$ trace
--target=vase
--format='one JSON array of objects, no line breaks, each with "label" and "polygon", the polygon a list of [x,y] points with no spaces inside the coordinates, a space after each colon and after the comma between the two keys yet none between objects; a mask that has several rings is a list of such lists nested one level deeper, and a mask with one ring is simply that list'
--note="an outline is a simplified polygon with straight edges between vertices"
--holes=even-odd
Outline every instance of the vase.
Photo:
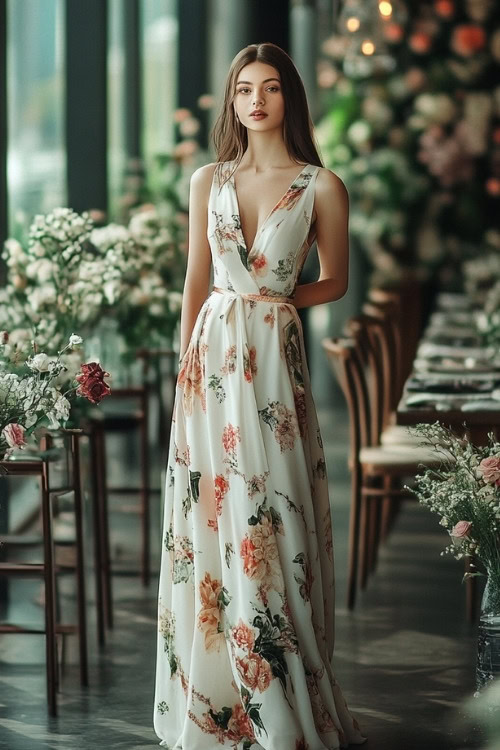
[{"label": "vase", "polygon": [[478,632],[478,642],[476,676],[476,697],[484,689],[494,681],[500,681],[500,572],[488,570],[486,583],[481,602]]}]

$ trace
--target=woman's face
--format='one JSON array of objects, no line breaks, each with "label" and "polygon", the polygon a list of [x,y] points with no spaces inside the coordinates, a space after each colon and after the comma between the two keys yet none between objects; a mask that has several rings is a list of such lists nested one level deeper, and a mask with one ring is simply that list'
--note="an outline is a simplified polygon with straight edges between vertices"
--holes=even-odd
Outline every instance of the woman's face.
[{"label": "woman's face", "polygon": [[[250,130],[265,131],[282,126],[285,110],[285,105],[279,73],[275,68],[267,64],[256,61],[245,66],[240,72],[236,80],[234,104],[235,111],[241,123]],[[256,110],[262,111],[266,116],[258,117],[251,114]]]}]

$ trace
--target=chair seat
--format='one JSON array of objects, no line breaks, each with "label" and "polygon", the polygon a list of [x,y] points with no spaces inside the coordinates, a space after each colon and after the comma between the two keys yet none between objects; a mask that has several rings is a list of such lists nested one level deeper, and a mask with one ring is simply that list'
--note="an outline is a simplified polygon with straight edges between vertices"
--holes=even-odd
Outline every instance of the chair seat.
[{"label": "chair seat", "polygon": [[359,459],[364,470],[380,471],[401,474],[406,472],[411,473],[417,473],[420,469],[420,464],[424,464],[430,466],[438,466],[442,461],[442,457],[433,450],[420,447],[402,446],[377,446],[373,447],[362,448],[359,453]]},{"label": "chair seat", "polygon": [[420,439],[417,437],[409,433],[406,427],[397,425],[391,425],[382,432],[380,439],[381,445],[391,447],[396,445],[420,447]]}]

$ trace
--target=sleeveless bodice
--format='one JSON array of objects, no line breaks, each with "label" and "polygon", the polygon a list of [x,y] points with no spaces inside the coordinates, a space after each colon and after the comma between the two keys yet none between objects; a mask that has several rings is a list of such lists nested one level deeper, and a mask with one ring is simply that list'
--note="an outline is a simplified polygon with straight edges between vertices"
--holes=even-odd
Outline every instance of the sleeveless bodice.
[{"label": "sleeveless bodice", "polygon": [[211,250],[214,269],[214,283],[217,287],[241,294],[248,293],[275,296],[292,296],[302,267],[315,236],[314,227],[311,232],[311,222],[314,200],[314,186],[319,167],[307,163],[258,229],[252,248],[248,249],[243,235],[238,200],[233,177],[229,176],[234,166],[234,162],[224,162],[219,177],[215,169],[209,199],[207,232]]}]

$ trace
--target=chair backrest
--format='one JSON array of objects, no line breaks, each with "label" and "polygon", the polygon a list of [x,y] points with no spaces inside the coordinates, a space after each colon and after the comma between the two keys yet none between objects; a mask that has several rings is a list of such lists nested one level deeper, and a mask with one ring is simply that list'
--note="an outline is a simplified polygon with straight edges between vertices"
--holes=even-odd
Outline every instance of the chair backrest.
[{"label": "chair backrest", "polygon": [[396,320],[395,309],[391,302],[383,305],[370,302],[363,304],[363,313],[380,321],[380,325],[376,333],[381,351],[383,366],[383,378],[385,386],[384,409],[384,427],[390,420],[390,415],[397,407],[402,390],[401,375],[401,341],[399,327]]},{"label": "chair backrest", "polygon": [[384,428],[387,415],[386,405],[388,401],[389,395],[384,378],[384,352],[387,359],[387,353],[382,346],[384,334],[383,323],[380,319],[365,315],[359,315],[348,320],[346,324],[346,330],[351,337],[356,340],[361,354],[365,376],[365,380],[369,389],[370,425],[370,444],[379,444],[381,432]]},{"label": "chair backrest", "polygon": [[359,452],[361,448],[372,444],[370,402],[368,385],[366,379],[362,353],[358,342],[354,339],[341,339],[323,338],[322,344],[332,368],[344,393],[348,407],[350,420],[350,449],[352,465],[355,470],[359,463]]},{"label": "chair backrest", "polygon": [[425,285],[417,272],[407,269],[401,279],[391,288],[371,287],[368,293],[369,300],[377,303],[391,301],[397,307],[397,319],[401,334],[401,373],[402,379],[406,379],[411,372],[414,358],[423,327],[424,319],[423,305],[427,290]]}]

